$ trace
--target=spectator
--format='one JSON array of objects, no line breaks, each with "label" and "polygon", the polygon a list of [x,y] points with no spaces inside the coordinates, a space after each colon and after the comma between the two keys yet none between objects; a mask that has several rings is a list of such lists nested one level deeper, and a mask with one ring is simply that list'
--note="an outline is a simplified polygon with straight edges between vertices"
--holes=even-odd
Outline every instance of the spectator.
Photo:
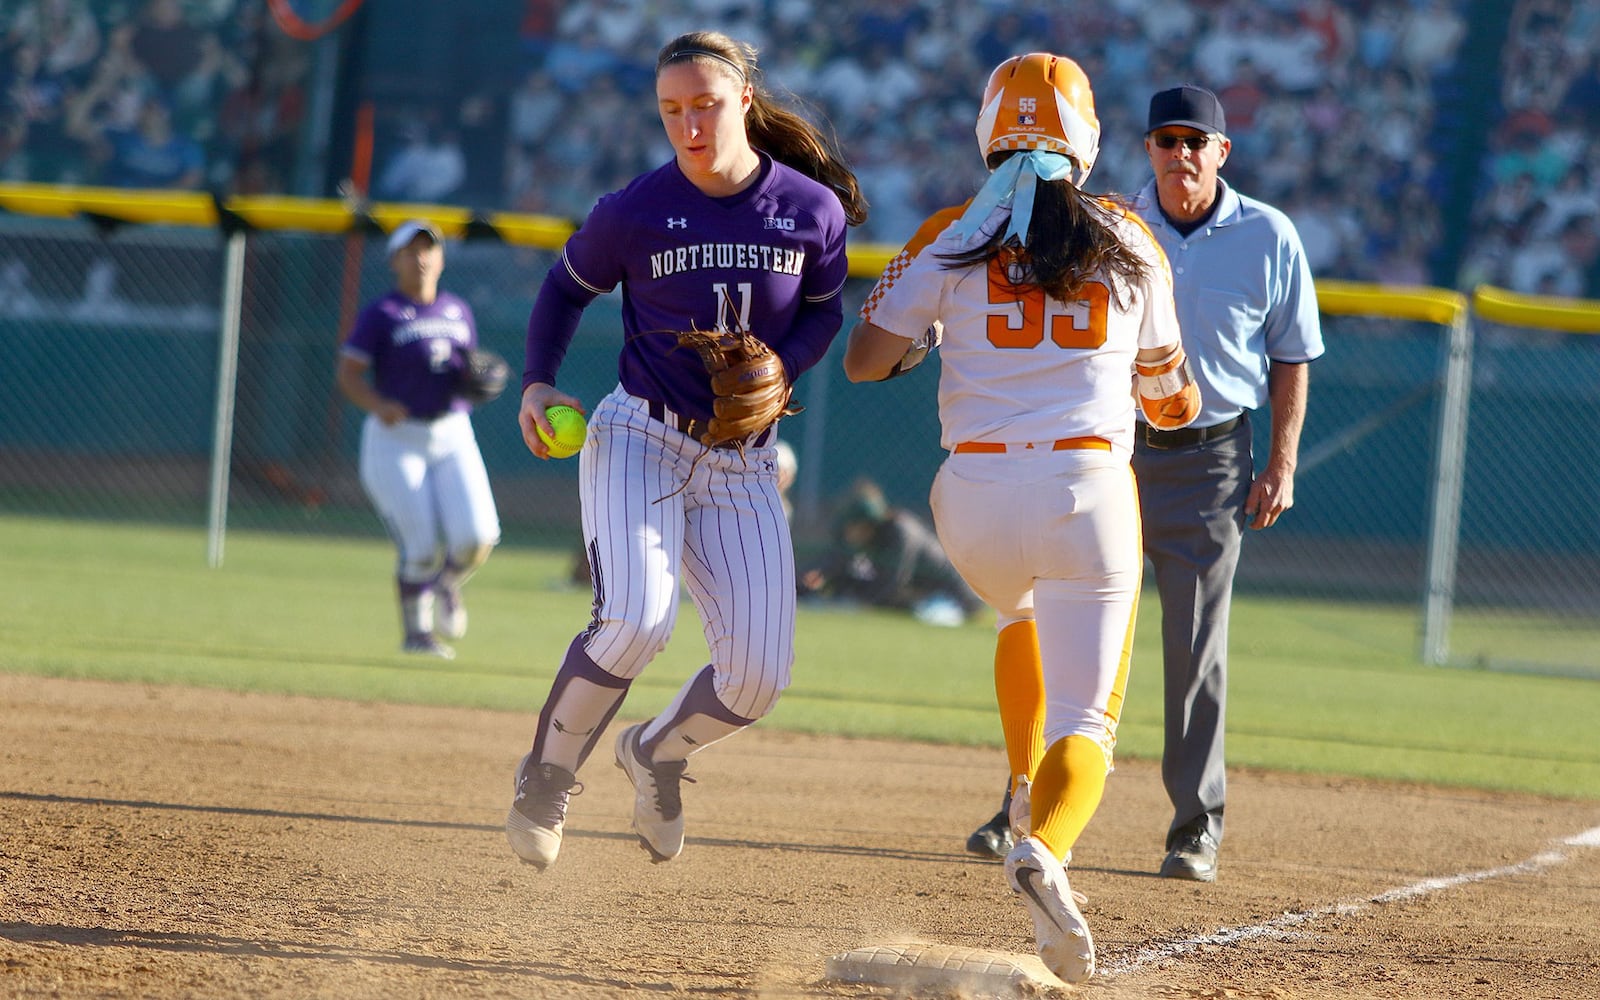
[{"label": "spectator", "polygon": [[1350,58],[1355,48],[1356,30],[1351,14],[1335,0],[1304,0],[1299,5],[1299,17],[1302,23],[1316,35],[1322,45],[1318,53],[1318,61],[1324,67],[1329,69],[1341,66]]},{"label": "spectator", "polygon": [[1420,0],[1412,5],[1400,27],[1398,45],[1401,64],[1418,87],[1430,86],[1435,76],[1455,60],[1458,49],[1466,36],[1467,24],[1457,5],[1449,0]]},{"label": "spectator", "polygon": [[1139,23],[1133,16],[1116,17],[1111,34],[1106,42],[1102,69],[1095,79],[1103,81],[1099,86],[1101,90],[1113,93],[1141,81],[1149,69],[1152,46],[1146,36],[1141,33]]},{"label": "spectator", "polygon": [[[1562,120],[1569,121],[1589,130],[1600,128],[1600,52],[1588,51],[1580,54],[1557,108],[1557,114]],[[1600,10],[1600,4],[1595,4],[1595,9]]]},{"label": "spectator", "polygon": [[1286,9],[1273,13],[1266,13],[1267,22],[1263,35],[1252,48],[1252,58],[1263,74],[1279,91],[1302,97],[1310,94],[1327,79],[1327,68],[1320,57],[1325,48],[1325,39],[1303,22],[1294,11]]},{"label": "spectator", "polygon": [[460,187],[466,176],[465,156],[454,133],[447,133],[435,139],[427,123],[416,121],[407,124],[403,133],[405,145],[384,167],[375,189],[379,197],[405,201],[435,203],[446,198]]},{"label": "spectator", "polygon": [[42,67],[49,76],[84,83],[102,46],[102,33],[99,25],[82,0],[39,0],[35,4],[22,6],[12,24],[8,42],[36,45],[42,53]]},{"label": "spectator", "polygon": [[559,32],[568,36],[591,36],[605,49],[615,52],[630,51],[648,36],[643,30],[649,26],[647,4],[641,0],[595,0],[595,2],[570,4],[560,14],[557,24]]},{"label": "spectator", "polygon": [[90,146],[92,158],[101,163],[101,183],[114,187],[169,189],[198,189],[205,177],[205,156],[199,145],[187,137],[173,131],[170,107],[161,97],[145,98],[138,113],[137,125],[133,128],[115,127],[100,129],[79,110],[92,107],[88,100],[79,104],[69,122],[69,132]]},{"label": "spectator", "polygon": [[1239,58],[1234,69],[1232,81],[1218,91],[1218,96],[1229,110],[1229,119],[1236,141],[1251,135],[1256,127],[1257,117],[1268,100],[1268,93],[1260,72],[1249,56]]},{"label": "spectator", "polygon": [[1524,172],[1532,178],[1536,188],[1543,189],[1555,184],[1568,169],[1569,161],[1555,147],[1534,132],[1520,131],[1500,139],[1492,137],[1488,165],[1490,175],[1496,183],[1506,183]]},{"label": "spectator", "polygon": [[[1508,276],[1511,290],[1524,293],[1574,298],[1583,297],[1587,289],[1589,273],[1596,259],[1596,225],[1594,216],[1571,217],[1563,224],[1554,239],[1529,239],[1513,253]],[[1530,234],[1539,230],[1539,217],[1545,213],[1540,205],[1524,228]]]},{"label": "spectator", "polygon": [[24,156],[24,171],[35,180],[71,181],[74,162],[81,162],[83,148],[67,131],[67,104],[73,95],[73,88],[65,75],[54,72],[45,64],[42,47],[29,41],[12,50],[9,72],[0,71],[0,99],[7,107],[11,135],[17,151]]},{"label": "spectator", "polygon": [[1344,101],[1340,98],[1337,88],[1331,83],[1324,83],[1301,108],[1306,123],[1315,134],[1322,137],[1330,136],[1338,132],[1344,125],[1348,109]]},{"label": "spectator", "polygon": [[577,35],[559,37],[551,41],[546,51],[543,67],[546,73],[568,95],[580,93],[593,78],[615,72],[621,67],[622,61],[616,53],[606,47],[597,29],[592,25],[586,25]]},{"label": "spectator", "polygon": [[193,96],[186,91],[206,61],[207,31],[201,27],[188,23],[179,0],[146,0],[136,22],[128,30],[128,51],[151,76],[163,94],[169,100]]},{"label": "spectator", "polygon": [[463,156],[464,170],[462,182],[455,194],[457,199],[478,206],[493,206],[504,194],[504,158],[501,147],[505,133],[505,116],[499,100],[489,92],[477,92],[461,100],[456,119],[459,123],[459,145]]},{"label": "spectator", "polygon": [[821,560],[801,573],[798,588],[801,597],[826,598],[909,611],[928,624],[959,625],[985,606],[948,559],[933,529],[910,511],[890,505],[880,486],[864,479],[853,488],[835,522],[835,547]]},{"label": "spectator", "polygon": [[1310,192],[1296,199],[1300,206],[1293,217],[1302,241],[1313,275],[1322,275],[1334,270],[1345,260],[1352,247],[1359,245],[1361,235],[1358,221],[1341,207],[1331,190],[1314,182],[1307,182]]},{"label": "spectator", "polygon": [[1534,111],[1549,115],[1557,110],[1576,75],[1575,68],[1569,61],[1556,30],[1551,30],[1525,46],[1514,46],[1507,60],[1502,85],[1502,101],[1505,106],[1520,111]]},{"label": "spectator", "polygon": [[1594,216],[1600,213],[1600,193],[1590,182],[1590,171],[1584,162],[1573,162],[1554,189],[1547,192],[1542,199],[1547,209],[1547,214],[1542,225],[1537,228],[1533,235],[1537,238],[1551,238],[1563,231],[1571,219],[1582,216]]},{"label": "spectator", "polygon": [[513,142],[526,145],[543,141],[554,124],[562,118],[566,103],[550,76],[542,69],[536,68],[526,73],[521,84],[510,98],[509,125],[510,137]]},{"label": "spectator", "polygon": [[1139,14],[1142,32],[1156,47],[1180,41],[1186,43],[1200,31],[1200,16],[1194,5],[1184,0],[1147,0]]},{"label": "spectator", "polygon": [[1399,40],[1403,27],[1402,16],[1397,7],[1386,3],[1380,3],[1375,6],[1362,21],[1357,34],[1357,50],[1361,62],[1366,69],[1377,72],[1393,64],[1398,52]]}]

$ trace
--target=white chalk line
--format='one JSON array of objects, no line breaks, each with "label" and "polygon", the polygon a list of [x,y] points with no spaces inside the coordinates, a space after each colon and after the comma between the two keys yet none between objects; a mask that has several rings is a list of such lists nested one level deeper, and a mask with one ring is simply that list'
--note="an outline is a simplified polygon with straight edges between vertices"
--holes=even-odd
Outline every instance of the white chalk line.
[{"label": "white chalk line", "polygon": [[[1268,936],[1291,936],[1304,925],[1329,916],[1355,914],[1373,905],[1409,900],[1458,886],[1514,875],[1528,874],[1565,862],[1569,856],[1567,851],[1556,849],[1542,852],[1513,865],[1444,877],[1427,879],[1356,902],[1333,904],[1306,911],[1288,912],[1265,923],[1233,928],[1222,928],[1213,933],[1153,945],[1124,958],[1102,965],[1100,974],[1108,978],[1129,974],[1148,966],[1173,959],[1206,946],[1231,944]],[[1558,841],[1562,847],[1600,847],[1600,826]]]}]

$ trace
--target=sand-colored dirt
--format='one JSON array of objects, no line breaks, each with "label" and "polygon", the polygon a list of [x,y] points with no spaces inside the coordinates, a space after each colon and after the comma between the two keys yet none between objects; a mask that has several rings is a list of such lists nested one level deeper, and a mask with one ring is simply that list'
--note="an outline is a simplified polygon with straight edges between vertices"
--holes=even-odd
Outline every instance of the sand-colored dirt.
[{"label": "sand-colored dirt", "polygon": [[[827,956],[867,945],[912,940],[1029,954],[1032,923],[1005,885],[1000,865],[964,855],[965,834],[994,809],[997,751],[784,735],[758,727],[695,758],[685,796],[689,843],[679,860],[653,866],[628,831],[632,792],[603,749],[583,772],[560,863],[544,874],[515,862],[502,835],[512,772],[531,735],[532,719],[520,714],[379,705],[0,675],[0,997],[334,997],[342,998],[869,997],[893,991],[825,980]],[[1151,763],[1124,760],[1073,859],[1073,886],[1086,894],[1102,973],[1067,995],[1126,998],[1600,998],[1600,844],[1566,842],[1600,826],[1600,804],[1247,771],[1234,774],[1220,880],[1210,886],[1156,879],[1167,806]]]}]

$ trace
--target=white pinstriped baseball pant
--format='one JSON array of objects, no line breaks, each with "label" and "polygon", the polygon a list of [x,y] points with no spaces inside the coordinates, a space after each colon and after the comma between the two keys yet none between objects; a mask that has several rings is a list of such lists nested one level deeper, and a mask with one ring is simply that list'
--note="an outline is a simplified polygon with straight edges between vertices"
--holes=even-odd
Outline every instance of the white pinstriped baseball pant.
[{"label": "white pinstriped baseball pant", "polygon": [[579,481],[584,536],[593,566],[597,602],[584,649],[599,667],[618,677],[633,680],[666,645],[676,622],[680,582],[687,587],[701,617],[719,700],[734,714],[753,720],[769,713],[788,684],[795,655],[795,569],[792,542],[777,483],[777,453],[772,440],[746,450],[708,449],[676,429],[674,414],[652,418],[648,401],[616,388],[598,403],[589,421],[589,438],[580,456]]}]

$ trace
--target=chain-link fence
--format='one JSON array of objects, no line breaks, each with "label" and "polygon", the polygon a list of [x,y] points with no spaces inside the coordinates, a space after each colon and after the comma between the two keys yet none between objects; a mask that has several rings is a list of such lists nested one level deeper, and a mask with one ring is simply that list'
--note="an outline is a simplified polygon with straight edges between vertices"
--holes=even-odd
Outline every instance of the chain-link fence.
[{"label": "chain-link fence", "polygon": [[[252,232],[243,238],[236,380],[225,347],[229,239],[217,231],[0,215],[0,334],[7,360],[0,372],[0,512],[169,522],[211,527],[382,535],[355,474],[360,414],[339,397],[333,378],[338,343],[359,307],[391,285],[380,235]],[[1242,593],[1416,608],[1420,643],[1428,588],[1446,587],[1438,646],[1452,662],[1600,673],[1600,466],[1581,447],[1600,438],[1600,338],[1481,324],[1462,359],[1471,367],[1458,495],[1439,448],[1445,441],[1451,328],[1415,320],[1325,316],[1328,353],[1314,364],[1294,507],[1273,529],[1249,535],[1238,578]],[[909,376],[878,386],[851,386],[839,366],[844,338],[796,390],[807,411],[781,425],[801,464],[794,495],[798,546],[825,542],[833,500],[862,475],[878,480],[892,501],[926,515],[928,487],[938,466],[937,356]],[[520,441],[513,390],[473,416],[509,544],[567,547],[578,542],[575,462],[533,460]],[[487,238],[450,242],[442,284],[472,303],[483,343],[518,364],[530,305],[554,254]],[[589,308],[562,371],[562,387],[592,405],[616,383],[619,301],[610,295]],[[846,288],[851,313],[871,287],[861,278]],[[1258,457],[1269,434],[1265,413],[1257,413]],[[226,455],[227,476],[213,478],[213,461]]]}]

